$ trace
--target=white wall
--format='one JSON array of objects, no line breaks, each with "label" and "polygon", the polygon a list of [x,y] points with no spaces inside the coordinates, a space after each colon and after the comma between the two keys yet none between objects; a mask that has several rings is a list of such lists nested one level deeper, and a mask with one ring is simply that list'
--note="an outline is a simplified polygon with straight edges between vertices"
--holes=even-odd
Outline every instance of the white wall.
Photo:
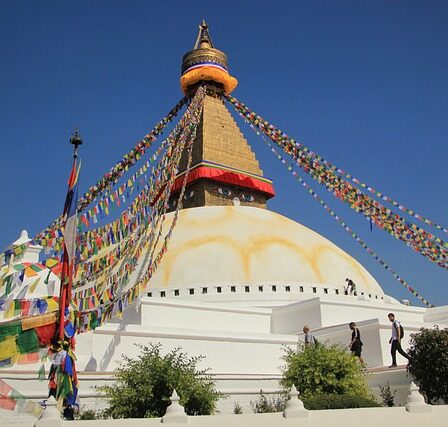
[{"label": "white wall", "polygon": [[445,306],[429,308],[426,312],[424,316],[424,318],[425,322],[437,324],[440,323],[448,324],[448,307],[446,304]]},{"label": "white wall", "polygon": [[[445,427],[448,416],[448,405],[431,407],[431,412],[417,413],[411,413],[400,407],[386,408],[369,408],[308,411],[307,416],[298,418],[285,418],[282,413],[203,416],[194,416],[188,417],[188,425],[197,426],[220,427],[254,427],[293,426],[318,427],[320,426],[333,427],[361,426],[366,427],[395,427],[399,426],[414,427]],[[49,424],[50,419],[45,416],[37,423],[37,427],[59,426],[82,427],[121,427],[124,423],[123,419],[111,420],[81,421],[62,421],[56,420],[56,423]],[[161,424],[161,418],[151,419],[126,419],[126,425],[132,427],[156,426]],[[181,423],[173,422],[169,425],[185,426],[187,422]]]},{"label": "white wall", "polygon": [[94,349],[93,353],[102,370],[114,370],[123,353],[131,357],[136,356],[140,351],[136,344],[162,343],[164,353],[178,347],[191,355],[205,355],[204,367],[211,367],[214,373],[238,373],[253,374],[278,373],[281,362],[282,344],[296,345],[298,337],[291,335],[276,335],[248,333],[225,332],[202,330],[194,330],[188,331],[171,328],[136,326],[138,325],[127,325],[125,329],[119,331],[116,325],[105,325],[94,332]]},{"label": "white wall", "polygon": [[320,327],[322,323],[320,305],[320,299],[318,297],[304,301],[293,303],[286,306],[274,308],[272,313],[271,328],[271,333],[296,334],[302,333],[303,325],[309,325],[311,329],[314,329]]},{"label": "white wall", "polygon": [[141,306],[142,326],[176,328],[180,330],[197,330],[237,332],[242,333],[270,333],[270,328],[271,310],[262,308],[241,308],[224,305],[194,301],[187,301],[168,299],[157,299],[143,298]]},{"label": "white wall", "polygon": [[388,322],[387,314],[391,312],[395,313],[397,319],[405,325],[409,323],[423,323],[423,317],[425,309],[418,307],[410,307],[399,304],[390,304],[386,303],[381,300],[367,301],[358,300],[352,301],[333,301],[322,299],[321,306],[322,326],[328,326],[343,323],[347,324],[352,321],[357,322],[370,319],[378,319],[382,322]]}]

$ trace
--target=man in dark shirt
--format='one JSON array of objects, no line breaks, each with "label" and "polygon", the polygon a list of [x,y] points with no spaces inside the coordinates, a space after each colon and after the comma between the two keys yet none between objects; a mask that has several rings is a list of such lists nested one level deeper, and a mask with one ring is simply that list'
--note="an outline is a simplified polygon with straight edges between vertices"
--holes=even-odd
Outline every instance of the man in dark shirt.
[{"label": "man in dark shirt", "polygon": [[353,355],[358,357],[362,365],[366,364],[365,363],[361,355],[363,343],[362,343],[359,329],[356,327],[356,323],[355,322],[351,322],[350,321],[349,326],[352,331],[351,341],[349,345],[349,349],[350,349]]}]

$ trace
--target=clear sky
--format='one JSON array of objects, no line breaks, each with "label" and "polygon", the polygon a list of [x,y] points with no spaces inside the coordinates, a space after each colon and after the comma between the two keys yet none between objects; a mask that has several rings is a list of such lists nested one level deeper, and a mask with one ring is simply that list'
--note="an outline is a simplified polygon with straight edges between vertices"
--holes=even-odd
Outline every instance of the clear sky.
[{"label": "clear sky", "polygon": [[[439,223],[448,225],[447,137],[448,129],[448,2],[444,1],[265,1],[171,1],[110,1],[0,1],[0,147],[0,249],[16,239],[24,227],[33,235],[48,225],[62,210],[71,158],[70,132],[78,126],[86,143],[81,149],[83,164],[80,190],[85,190],[126,153],[182,97],[178,82],[182,55],[193,47],[200,19],[207,19],[214,45],[228,54],[231,73],[240,81],[234,95],[261,115],[333,163],[396,200]],[[314,229],[354,256],[375,276],[387,294],[417,302],[304,191],[244,123],[239,124],[254,149],[266,175],[274,180],[277,196],[270,204],[270,208]],[[369,245],[433,304],[448,304],[447,272],[377,228],[370,232],[368,222],[327,193],[319,191],[328,202]]]}]

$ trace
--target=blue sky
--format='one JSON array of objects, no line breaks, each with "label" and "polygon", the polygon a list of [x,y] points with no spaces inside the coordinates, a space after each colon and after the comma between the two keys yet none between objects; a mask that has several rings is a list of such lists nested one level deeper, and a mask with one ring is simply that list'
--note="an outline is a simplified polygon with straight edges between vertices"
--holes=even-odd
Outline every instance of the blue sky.
[{"label": "blue sky", "polygon": [[[1,146],[0,169],[0,248],[4,248],[26,227],[32,235],[47,226],[62,210],[71,158],[70,132],[78,126],[84,138],[81,190],[85,190],[116,162],[182,97],[178,82],[182,55],[193,47],[200,20],[206,18],[215,46],[228,53],[231,73],[240,81],[234,95],[277,126],[341,168],[407,206],[443,225],[448,225],[447,179],[448,91],[448,3],[443,1],[229,1],[224,2],[206,1],[25,1],[15,2],[2,0],[0,19],[0,142]],[[324,235],[362,262],[381,284],[386,293],[418,303],[351,238],[291,177],[243,122],[241,127],[256,153],[266,175],[274,180],[277,196],[270,204],[270,208],[298,221]],[[447,273],[379,229],[369,230],[368,222],[323,191],[319,192],[366,242],[433,304],[448,304]]]}]

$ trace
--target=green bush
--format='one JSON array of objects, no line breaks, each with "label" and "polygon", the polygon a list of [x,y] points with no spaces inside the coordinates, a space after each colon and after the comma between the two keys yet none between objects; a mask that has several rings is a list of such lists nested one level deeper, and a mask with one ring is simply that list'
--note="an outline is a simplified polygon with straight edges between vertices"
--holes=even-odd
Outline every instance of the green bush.
[{"label": "green bush", "polygon": [[302,400],[312,396],[333,394],[340,395],[355,395],[368,398],[371,397],[366,381],[366,375],[362,370],[357,358],[348,353],[342,346],[334,345],[328,346],[321,343],[316,346],[302,346],[296,351],[285,346],[285,354],[283,358],[286,364],[283,369],[283,378],[281,382],[284,387],[288,389],[294,384],[299,392]]},{"label": "green bush", "polygon": [[112,386],[96,387],[99,391],[104,393],[109,400],[109,407],[103,411],[103,417],[122,418],[140,418],[161,417],[165,414],[167,406],[171,403],[170,397],[175,388],[180,398],[180,404],[184,406],[187,415],[208,415],[214,412],[218,400],[222,395],[216,391],[214,383],[206,370],[197,370],[196,365],[203,357],[191,357],[184,353],[178,348],[165,355],[161,355],[161,344],[146,346],[140,346],[141,352],[136,360],[123,355],[124,362],[118,369],[115,375],[116,381]]},{"label": "green bush", "polygon": [[396,394],[396,390],[395,389],[393,393],[391,390],[389,383],[386,384],[386,385],[378,387],[380,388],[380,395],[382,399],[383,403],[383,406],[388,407],[392,407],[396,404],[394,404],[394,399]]},{"label": "green bush", "polygon": [[260,396],[256,402],[250,402],[251,407],[254,413],[265,413],[282,412],[285,408],[286,403],[289,397],[286,392],[279,395],[275,395],[268,397],[264,394],[262,390],[260,390]]},{"label": "green bush", "polygon": [[75,418],[78,420],[95,420],[100,418],[100,416],[93,410],[83,410],[85,411],[80,411],[78,415]]},{"label": "green bush", "polygon": [[370,397],[352,395],[346,394],[341,395],[329,394],[324,395],[316,395],[303,400],[304,405],[306,409],[313,410],[336,409],[356,408],[375,407],[382,406],[377,401]]},{"label": "green bush", "polygon": [[423,393],[426,395],[428,403],[435,404],[440,400],[447,404],[448,398],[448,329],[440,330],[437,326],[432,329],[421,328],[419,332],[415,334],[411,334],[410,345],[408,352],[410,358],[408,369]]}]

